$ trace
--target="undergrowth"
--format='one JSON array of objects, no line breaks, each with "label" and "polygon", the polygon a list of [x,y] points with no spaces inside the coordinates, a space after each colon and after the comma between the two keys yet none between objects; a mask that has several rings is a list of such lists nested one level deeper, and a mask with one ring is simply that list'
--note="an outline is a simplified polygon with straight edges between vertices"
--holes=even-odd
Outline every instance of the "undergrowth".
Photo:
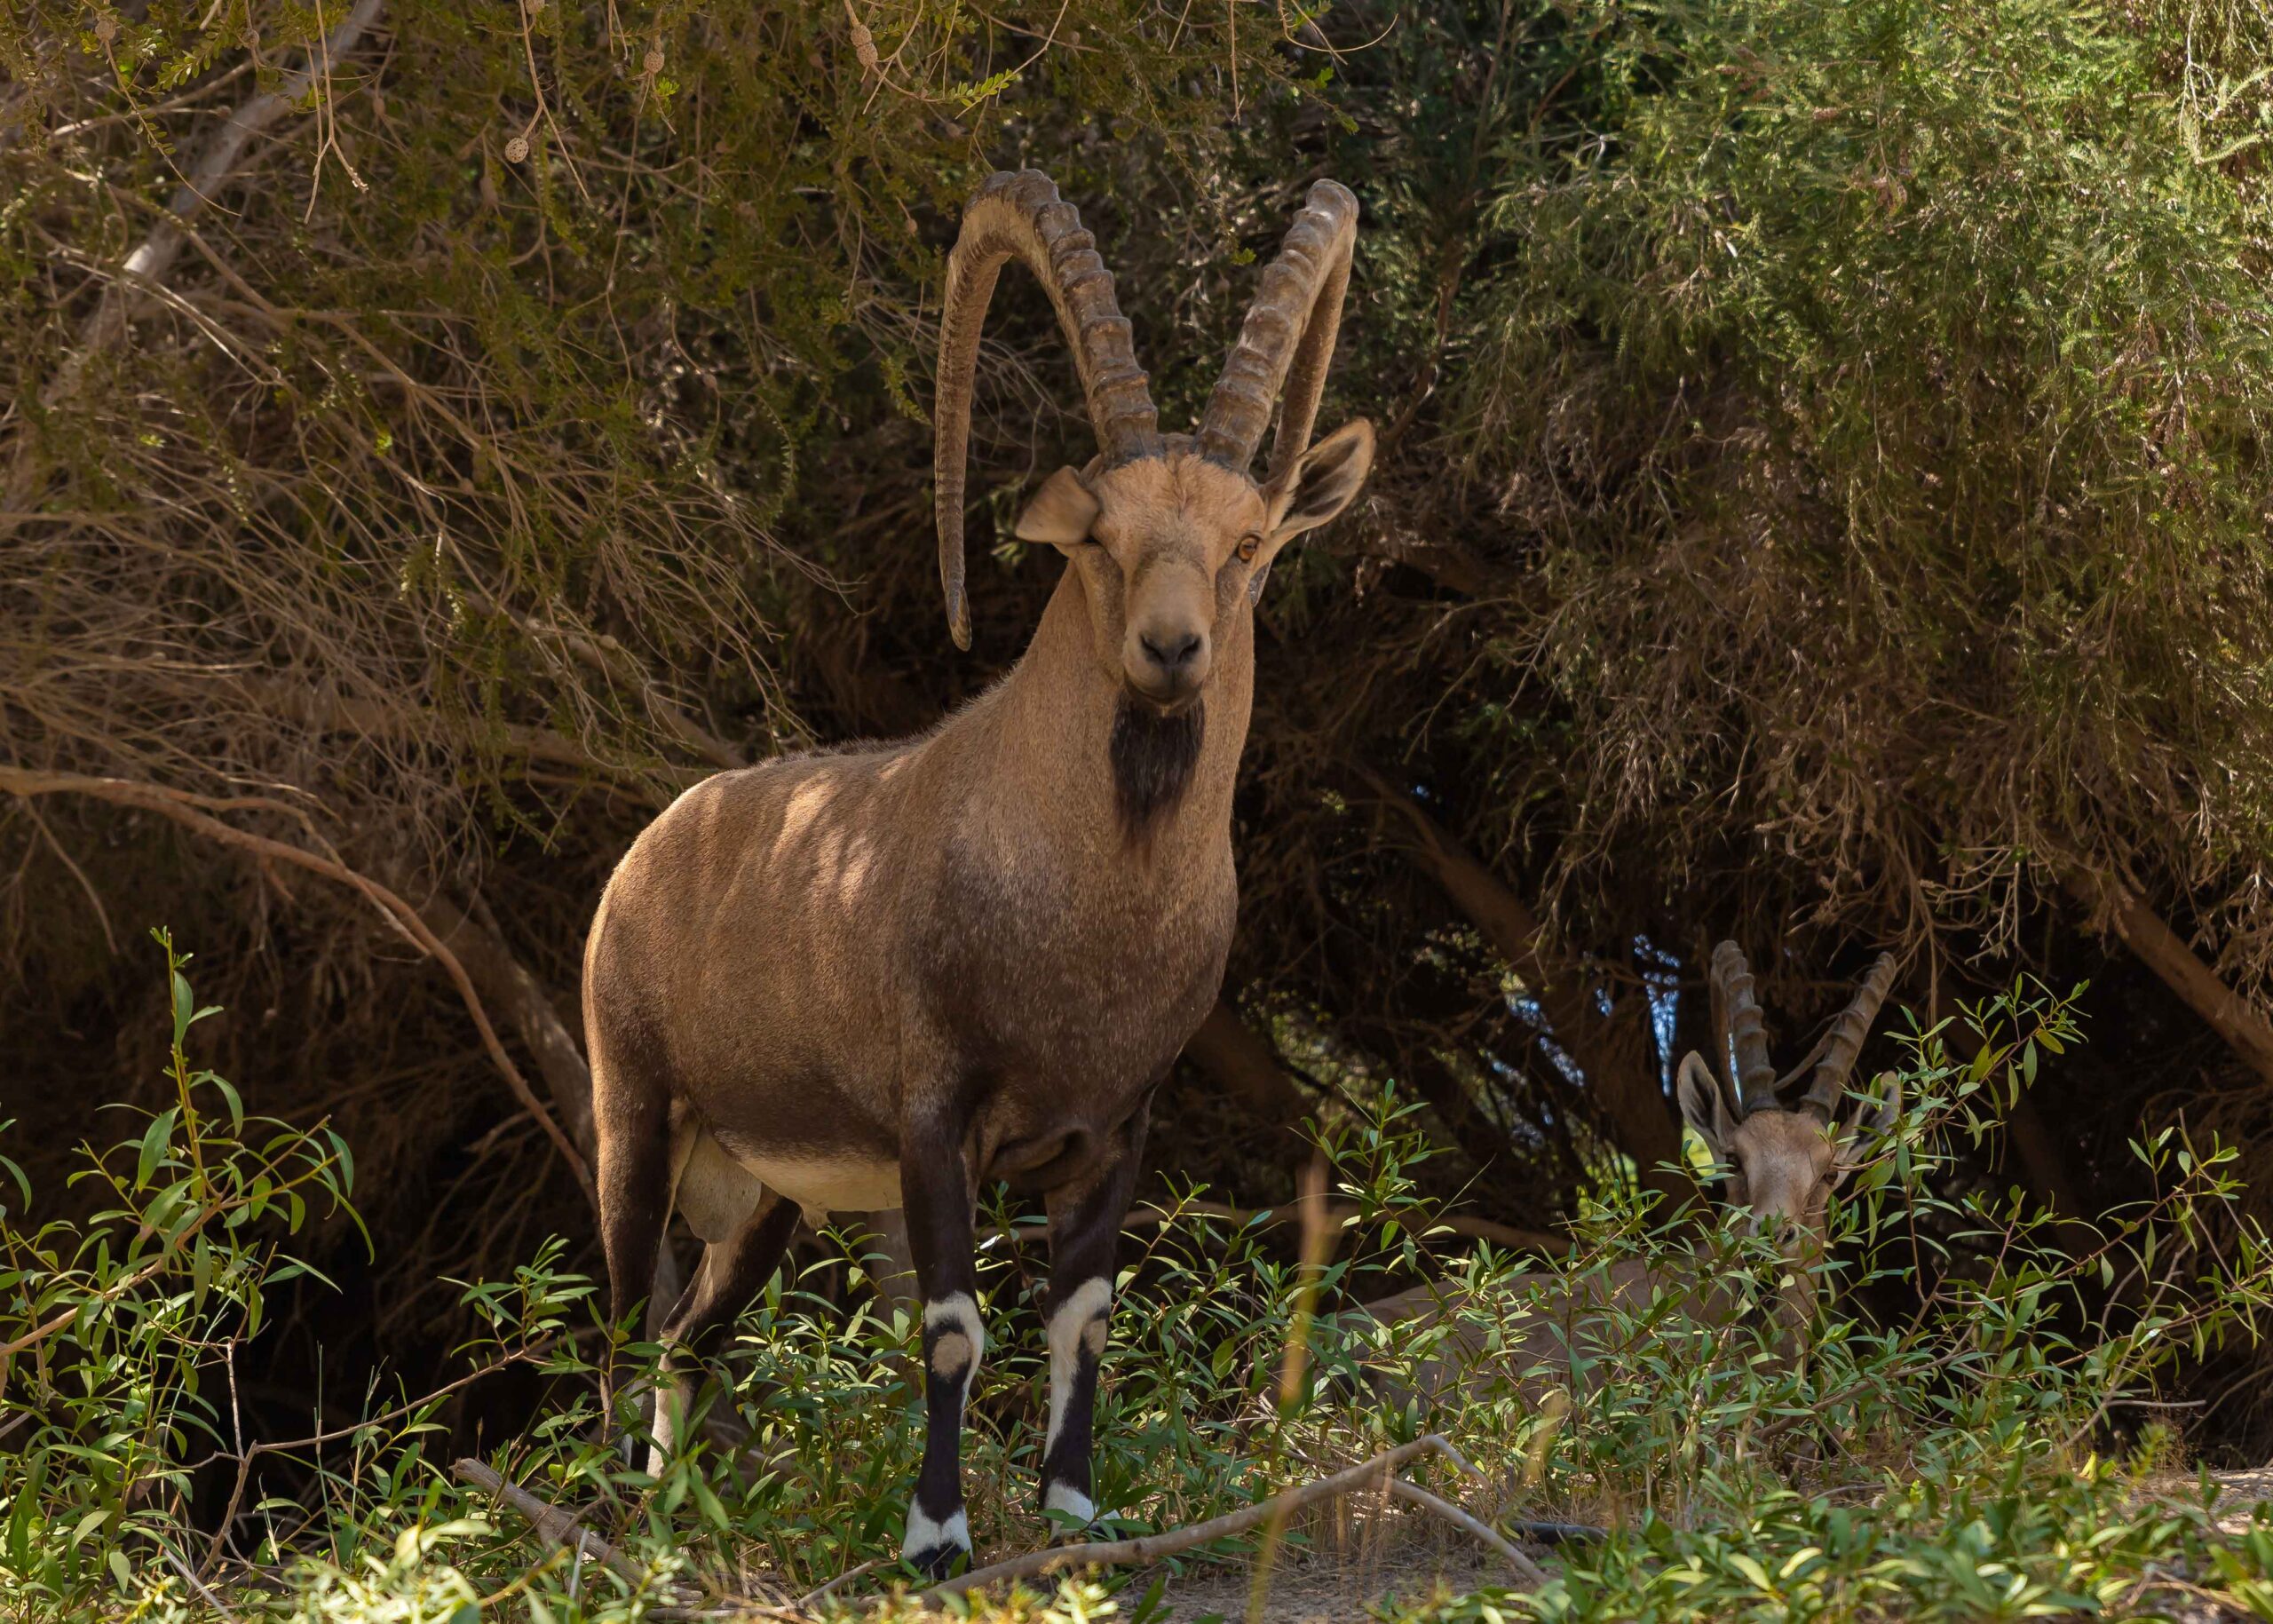
[{"label": "undergrowth", "polygon": [[[1546,1554],[1547,1587],[1392,1597],[1384,1617],[1575,1620],[2166,1616],[2212,1604],[2273,1620],[2273,1527],[2186,1467],[2168,1378],[2223,1339],[2254,1335],[2273,1281],[2263,1238],[2234,1220],[2230,1153],[2168,1132],[2134,1145],[2156,1193],[2091,1225],[2053,1220],[2008,1191],[1960,1176],[2019,1090],[2077,1040],[2071,998],[2020,985],[1968,1016],[1987,1042],[1952,1057],[1938,1029],[1909,1034],[1900,1123],[1885,1142],[1856,1145],[1802,1358],[1776,1328],[1786,1263],[1736,1216],[1698,1229],[1624,1203],[1588,1213],[1567,1256],[1530,1268],[1487,1244],[1458,1255],[1412,1176],[1430,1153],[1394,1093],[1317,1129],[1347,1219],[1308,1269],[1268,1214],[1232,1222],[1197,1209],[1200,1191],[1169,1191],[1162,1223],[1131,1231],[1100,1410],[1097,1497],[1107,1535],[1186,1525],[1431,1430],[1449,1436],[1477,1473],[1430,1465],[1427,1485],[1481,1517],[1594,1524],[1604,1535]],[[550,1244],[508,1279],[463,1285],[463,1374],[436,1393],[369,1395],[358,1416],[289,1438],[247,1436],[234,1387],[237,1351],[262,1334],[263,1295],[305,1269],[291,1249],[311,1223],[353,1223],[352,1151],[333,1131],[249,1118],[231,1086],[189,1058],[199,1010],[180,955],[162,934],[172,999],[171,1103],[82,1161],[103,1202],[85,1221],[37,1220],[39,1191],[0,1159],[0,1613],[12,1619],[630,1620],[704,1597],[752,1597],[779,1610],[863,1563],[876,1565],[812,1608],[915,1612],[909,1577],[892,1563],[918,1446],[909,1318],[867,1287],[857,1236],[837,1235],[839,1256],[772,1285],[714,1367],[691,1442],[658,1477],[630,1466],[599,1408],[597,1372],[614,1338],[635,1361],[655,1353],[598,1317],[593,1287]],[[981,1556],[1035,1548],[1051,1535],[1031,1505],[1047,1405],[1038,1230],[998,1206],[983,1251],[987,1317],[1000,1344],[980,1378],[965,1456]],[[447,1458],[446,1406],[483,1372],[531,1366],[550,1383],[538,1421],[482,1462],[604,1537],[616,1560],[548,1542]],[[987,1617],[1160,1616],[1159,1573],[1106,1576],[977,1606]],[[1286,1532],[1327,1558],[1358,1517],[1369,1539],[1438,1537],[1366,1500]],[[1566,1359],[1525,1372],[1508,1353],[1582,1292],[1605,1305],[1577,1325]],[[1432,1276],[1457,1287],[1456,1310],[1433,1324],[1377,1319],[1359,1306]],[[1280,1391],[1287,1345],[1300,1327],[1300,1380]],[[1191,1554],[1187,1565],[1249,1554],[1235,1541]]]}]

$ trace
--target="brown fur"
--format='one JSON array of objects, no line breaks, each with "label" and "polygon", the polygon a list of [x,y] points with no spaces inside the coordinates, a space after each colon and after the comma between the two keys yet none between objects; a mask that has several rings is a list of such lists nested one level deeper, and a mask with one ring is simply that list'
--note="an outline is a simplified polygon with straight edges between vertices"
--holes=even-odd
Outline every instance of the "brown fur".
[{"label": "brown fur", "polygon": [[[1237,557],[1242,538],[1268,532],[1268,503],[1289,498],[1182,451],[1089,476],[1099,505],[1091,539],[1065,545],[1070,562],[1025,656],[997,686],[923,738],[893,745],[788,758],[711,778],[684,795],[638,839],[607,886],[587,947],[585,991],[603,1183],[647,1208],[671,1197],[629,1175],[663,1137],[706,1133],[743,1167],[815,1170],[764,1183],[810,1208],[831,1204],[829,1167],[896,1175],[912,1117],[957,1121],[972,1176],[1074,1178],[1170,1065],[1217,995],[1237,907],[1229,812],[1254,689],[1252,606],[1245,588],[1269,554]],[[1188,615],[1206,641],[1206,663],[1188,689],[1168,697],[1206,725],[1156,723],[1191,761],[1146,782],[1146,840],[1132,846],[1108,747],[1127,707],[1160,705],[1129,671],[1130,628]],[[610,1256],[619,1313],[645,1289],[641,1259]]]}]

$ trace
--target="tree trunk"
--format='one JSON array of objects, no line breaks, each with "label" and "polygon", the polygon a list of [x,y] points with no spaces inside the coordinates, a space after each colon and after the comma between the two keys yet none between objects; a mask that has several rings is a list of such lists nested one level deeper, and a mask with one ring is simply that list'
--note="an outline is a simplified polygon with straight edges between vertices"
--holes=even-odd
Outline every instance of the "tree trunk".
[{"label": "tree trunk", "polygon": [[1681,1162],[1680,1137],[1649,1048],[1645,998],[1635,994],[1613,1002],[1607,1014],[1599,1007],[1596,989],[1575,967],[1551,964],[1545,956],[1546,932],[1527,905],[1409,796],[1369,771],[1365,776],[1419,836],[1410,854],[1439,883],[1538,1001],[1552,1035],[1578,1065],[1620,1146],[1634,1159],[1642,1186],[1679,1205],[1695,1194],[1693,1181],[1661,1164]]},{"label": "tree trunk", "polygon": [[1200,1028],[1188,1042],[1183,1053],[1258,1120],[1277,1128],[1291,1128],[1307,1114],[1308,1102],[1281,1066],[1270,1042],[1246,1025],[1228,1001],[1219,999]]},{"label": "tree trunk", "polygon": [[2070,892],[2114,931],[2119,939],[2229,1045],[2263,1080],[2273,1083],[2273,1025],[2249,1000],[2233,991],[2151,907],[2119,881],[2101,879],[2073,869],[2065,877]]}]

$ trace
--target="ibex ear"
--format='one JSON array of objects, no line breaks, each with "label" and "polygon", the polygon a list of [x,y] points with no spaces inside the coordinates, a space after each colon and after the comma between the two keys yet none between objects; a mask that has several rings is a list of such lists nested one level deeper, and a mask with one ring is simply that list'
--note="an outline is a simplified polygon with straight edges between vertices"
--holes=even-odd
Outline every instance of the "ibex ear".
[{"label": "ibex ear", "polygon": [[1715,1161],[1726,1161],[1734,1127],[1723,1090],[1702,1057],[1691,1050],[1682,1060],[1676,1078],[1676,1095],[1685,1121],[1699,1135]]},{"label": "ibex ear", "polygon": [[1332,520],[1353,500],[1369,473],[1374,451],[1374,434],[1369,421],[1358,419],[1311,447],[1280,479],[1265,489],[1268,556],[1294,536]]},{"label": "ibex ear", "polygon": [[[1888,1138],[1901,1120],[1903,1087],[1897,1073],[1883,1073],[1873,1083],[1873,1097],[1849,1092],[1853,1103],[1849,1121],[1840,1136],[1832,1187],[1836,1190],[1851,1173],[1886,1154],[1892,1147]],[[1852,1153],[1860,1149],[1865,1153],[1858,1157]]]},{"label": "ibex ear", "polygon": [[1013,534],[1020,540],[1066,548],[1086,542],[1101,505],[1073,468],[1063,467],[1051,474],[1018,519]]}]

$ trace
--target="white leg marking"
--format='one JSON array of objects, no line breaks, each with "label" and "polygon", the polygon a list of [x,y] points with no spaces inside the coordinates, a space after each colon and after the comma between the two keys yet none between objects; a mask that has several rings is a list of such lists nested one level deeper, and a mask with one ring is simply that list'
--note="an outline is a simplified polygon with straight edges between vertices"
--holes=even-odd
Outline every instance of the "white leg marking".
[{"label": "white leg marking", "polygon": [[934,1522],[911,1499],[901,1550],[902,1559],[911,1558],[945,1545],[953,1545],[967,1553],[972,1550],[965,1511],[959,1509],[943,1523]]},{"label": "white leg marking", "polygon": [[647,1470],[651,1477],[660,1477],[667,1469],[677,1448],[677,1442],[691,1393],[691,1382],[666,1375],[653,1390],[653,1423],[650,1430],[654,1443],[650,1449]]},{"label": "white leg marking", "polygon": [[959,1334],[966,1342],[970,1354],[964,1369],[961,1403],[967,1407],[970,1395],[986,1345],[985,1333],[976,1304],[970,1294],[959,1292],[926,1304],[923,1322],[927,1335],[935,1331],[942,1333],[937,1348],[943,1354],[953,1351],[948,1339]]},{"label": "white leg marking", "polygon": [[1093,1522],[1096,1516],[1095,1507],[1089,1497],[1067,1485],[1051,1484],[1045,1492],[1044,1509],[1048,1511],[1070,1514],[1084,1525]]},{"label": "white leg marking", "polygon": [[1055,1446],[1063,1426],[1065,1407],[1070,1399],[1086,1331],[1091,1322],[1102,1319],[1110,1308],[1111,1288],[1108,1280],[1099,1276],[1084,1281],[1052,1314],[1048,1324],[1048,1338],[1050,1353],[1050,1413],[1044,1454]]}]

